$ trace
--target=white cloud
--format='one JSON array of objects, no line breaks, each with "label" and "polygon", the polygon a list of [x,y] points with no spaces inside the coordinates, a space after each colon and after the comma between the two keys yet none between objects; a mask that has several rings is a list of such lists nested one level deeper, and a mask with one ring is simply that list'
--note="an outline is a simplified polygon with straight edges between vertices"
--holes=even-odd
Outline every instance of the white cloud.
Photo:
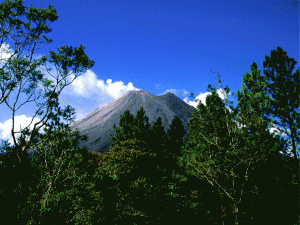
[{"label": "white cloud", "polygon": [[[96,74],[93,71],[89,70],[82,74],[76,78],[71,84],[64,88],[65,89],[61,92],[67,95],[69,94],[74,95],[85,97],[89,97],[94,94],[101,95],[105,94],[112,98],[118,98],[124,94],[128,91],[135,90],[141,90],[134,87],[132,83],[130,82],[126,85],[121,81],[112,82],[112,79],[107,79],[106,83],[102,80],[97,78]],[[49,73],[42,70],[41,71],[44,75],[44,79],[46,78],[53,81],[52,85],[56,85],[56,80],[53,78],[56,78],[58,73],[54,65],[47,62],[47,68],[53,69]],[[0,59],[4,59],[8,58],[12,55],[13,51],[9,50],[9,53],[4,53],[4,50],[8,50],[10,44],[2,43],[0,50],[0,54],[1,58]],[[70,74],[66,79],[68,83],[75,78],[75,74]],[[35,54],[33,58],[38,59],[43,55],[37,55]],[[39,87],[43,88],[40,84]]]},{"label": "white cloud", "polygon": [[2,43],[0,47],[0,62],[4,60],[5,59],[6,59],[10,58],[13,53],[11,50],[10,48],[9,50],[10,47],[8,43]]},{"label": "white cloud", "polygon": [[[13,145],[13,139],[11,134],[12,124],[12,119],[10,119],[1,124],[0,122],[0,138],[5,140],[9,139],[9,143]],[[19,132],[21,127],[22,130],[27,126],[29,125],[32,119],[32,117],[27,117],[24,115],[20,115],[22,116],[15,116],[14,121],[14,132]],[[32,130],[35,123],[39,122],[41,120],[37,118],[34,118],[33,121],[29,127],[30,130]],[[20,134],[18,133],[19,134],[15,134],[16,138],[20,136]],[[40,131],[42,133],[44,133],[43,128],[43,126]]]},{"label": "white cloud", "polygon": [[278,128],[276,127],[273,127],[269,128],[269,129],[271,133],[279,134],[280,132]]},{"label": "white cloud", "polygon": [[[134,87],[132,83],[130,82],[126,85],[121,81],[112,82],[112,79],[107,79],[105,83],[104,80],[98,79],[95,73],[91,70],[87,70],[84,74],[82,74],[75,79],[71,84],[64,88],[61,94],[71,95],[75,95],[83,97],[89,97],[93,95],[107,95],[107,99],[111,98],[115,99],[123,95],[127,92],[133,90],[141,90]],[[46,78],[53,81],[52,85],[56,85],[56,80],[53,78],[56,78],[58,73],[54,64],[50,64],[47,61],[47,68],[53,69],[49,72],[42,70],[41,71],[44,75],[44,79]],[[4,50],[8,50],[10,44],[2,43],[0,50],[0,54],[1,58],[0,59],[4,59],[8,58],[12,55],[13,51],[9,50],[9,53],[4,53]],[[66,79],[67,83],[71,81],[75,78],[75,74],[71,73]],[[39,59],[42,55],[36,55],[36,54],[32,57],[35,59]],[[40,83],[39,87],[44,89]],[[40,68],[44,69],[45,67]]]},{"label": "white cloud", "polygon": [[[127,86],[121,81],[112,82],[112,79],[108,79],[107,78],[106,83],[102,80],[97,78],[96,74],[93,71],[89,70],[88,71],[75,79],[70,85],[72,89],[73,90],[64,93],[69,94],[76,95],[84,97],[89,97],[92,95],[101,95],[106,94],[110,98],[117,98],[123,95],[127,92],[133,90],[141,90],[139,89],[134,87],[132,83],[130,81]],[[71,79],[74,79],[75,75],[71,74],[73,75],[70,75]],[[66,87],[66,89],[68,88],[70,87]]]},{"label": "white cloud", "polygon": [[[0,65],[3,65],[5,61],[11,57],[15,52],[15,50],[13,50],[13,49],[9,44],[4,42],[4,43],[1,44],[0,49]],[[12,59],[16,58],[16,56],[17,58],[19,53],[18,53],[12,57]],[[23,54],[22,58],[28,58],[24,56],[26,55],[24,54]],[[34,56],[37,57],[37,56],[38,55]]]},{"label": "white cloud", "polygon": [[189,92],[185,90],[183,90],[183,95],[187,95]]},{"label": "white cloud", "polygon": [[[271,125],[270,129],[269,127],[270,133],[280,134],[283,139],[287,140],[289,139],[288,135],[284,132],[281,133],[279,129],[278,128],[280,127],[274,124],[271,124]],[[294,157],[294,155],[291,151],[292,149],[292,145],[290,140],[290,144],[288,144],[287,148],[288,146],[287,155],[288,155],[292,157]],[[287,129],[287,132],[290,133],[290,129]],[[282,153],[282,151],[279,152]]]},{"label": "white cloud", "polygon": [[[107,79],[106,82],[104,80],[98,79],[96,74],[92,70],[88,70],[83,74],[82,74],[75,79],[75,74],[71,73],[66,77],[66,82],[70,84],[63,89],[59,97],[60,102],[62,107],[65,105],[70,105],[76,109],[76,119],[82,118],[92,110],[94,110],[92,105],[98,105],[98,107],[112,100],[112,99],[119,98],[127,92],[133,90],[141,90],[137,88],[130,82],[126,85],[121,81],[112,82],[112,79]],[[47,62],[46,67],[52,69],[49,72],[45,71],[45,65],[40,68],[44,76],[43,78],[53,81],[52,85],[56,85],[57,83],[56,79],[59,74],[54,64]],[[33,55],[33,59],[37,59],[43,55]],[[38,87],[45,91],[45,87],[38,83]],[[61,101],[66,97],[67,101]],[[10,56],[7,53],[5,56],[6,57]],[[60,75],[58,79],[63,79]],[[56,90],[59,90],[59,86],[58,86]],[[44,102],[41,97],[42,103]],[[5,47],[9,45],[3,45]],[[87,109],[91,107],[93,109]],[[72,84],[70,82],[73,80]],[[64,83],[64,80],[61,81]]]},{"label": "white cloud", "polygon": [[[196,96],[195,100],[199,100],[199,102],[190,101],[188,97],[185,97],[183,100],[188,104],[196,108],[200,101],[205,105],[206,105],[206,97],[211,94],[211,92],[207,92],[203,93],[199,92],[201,93],[197,96]],[[225,99],[225,98],[222,92],[222,89],[218,89],[217,92],[217,94],[222,98],[220,99]],[[224,94],[226,94],[225,91]]]}]

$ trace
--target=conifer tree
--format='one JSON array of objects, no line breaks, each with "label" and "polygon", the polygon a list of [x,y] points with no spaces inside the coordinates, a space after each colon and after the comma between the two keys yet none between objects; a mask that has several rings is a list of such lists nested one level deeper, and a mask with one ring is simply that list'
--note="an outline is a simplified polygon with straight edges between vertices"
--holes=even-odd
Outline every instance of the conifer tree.
[{"label": "conifer tree", "polygon": [[159,152],[161,153],[165,152],[166,144],[166,137],[167,137],[166,133],[162,124],[161,117],[158,117],[154,124],[150,127],[150,129],[149,144],[151,149],[155,150],[155,152]]},{"label": "conifer tree", "polygon": [[[293,75],[292,72],[297,62],[293,58],[289,58],[281,48],[277,46],[277,50],[272,50],[270,57],[266,55],[264,63],[264,75],[261,75],[255,62],[251,65],[251,74],[246,73],[243,78],[242,90],[237,93],[240,110],[238,121],[242,120],[241,125],[243,125],[241,132],[244,140],[253,143],[259,142],[263,143],[267,140],[262,133],[267,133],[275,124],[278,131],[280,132],[271,134],[277,137],[278,152],[269,153],[265,160],[265,165],[269,164],[274,161],[278,162],[277,168],[284,161],[287,163],[289,168],[293,167],[293,184],[298,183],[299,166],[297,156],[300,149],[296,150],[299,145],[299,96],[299,68]],[[284,157],[279,155],[278,150],[286,153],[289,149],[294,155],[294,163],[290,163],[290,159],[283,159]],[[291,200],[290,205],[297,207]],[[278,180],[279,174],[275,174]],[[291,193],[293,187],[289,187]],[[290,176],[285,173],[284,177]],[[296,196],[298,192],[293,192]]]},{"label": "conifer tree", "polygon": [[146,116],[143,107],[141,107],[137,112],[137,113],[134,120],[134,135],[138,140],[142,140],[147,142],[147,140],[149,137],[150,133],[150,129],[151,125],[149,123],[149,117]]},{"label": "conifer tree", "polygon": [[117,142],[121,141],[132,140],[134,139],[146,141],[148,138],[150,133],[148,129],[152,126],[148,123],[149,119],[145,114],[145,113],[142,106],[139,111],[137,113],[135,117],[131,114],[129,110],[128,110],[120,117],[119,126],[122,128],[117,128],[115,124],[113,127],[115,134],[114,136],[110,134],[110,148],[114,147]]},{"label": "conifer tree", "polygon": [[134,117],[130,112],[128,109],[120,118],[119,123],[120,129],[116,127],[115,123],[113,127],[115,133],[114,136],[110,134],[111,141],[110,139],[109,143],[110,141],[110,148],[114,147],[117,142],[119,141],[123,141],[131,139],[135,136],[133,136],[133,131],[134,125],[133,127],[134,121]]},{"label": "conifer tree", "polygon": [[298,165],[297,155],[299,155],[300,135],[300,110],[299,101],[300,97],[299,88],[299,70],[300,68],[293,73],[294,68],[297,63],[294,59],[287,56],[287,52],[278,46],[276,50],[272,50],[270,56],[265,56],[265,59],[263,63],[264,70],[263,70],[267,84],[267,91],[270,95],[269,102],[270,106],[267,112],[268,115],[276,118],[278,120],[273,120],[274,124],[279,126],[280,133],[284,134],[288,137],[287,141],[291,147],[289,150],[293,153],[294,157],[295,165]]},{"label": "conifer tree", "polygon": [[[243,78],[243,83],[242,90],[237,93],[239,99],[239,103],[245,119],[246,114],[252,114],[252,116],[247,116],[251,121],[243,121],[254,126],[259,121],[270,128],[275,124],[280,135],[286,135],[285,141],[287,146],[291,146],[290,151],[297,156],[297,146],[299,146],[299,121],[300,117],[299,108],[299,85],[299,68],[293,75],[292,72],[297,62],[293,58],[289,58],[283,50],[279,46],[276,50],[271,50],[271,56],[266,56],[263,63],[265,70],[263,71],[265,75],[261,75],[259,70],[257,70],[257,65],[254,61],[251,67],[251,75],[247,72]],[[293,158],[297,161],[297,157]]]},{"label": "conifer tree", "polygon": [[171,155],[175,157],[175,158],[179,156],[180,154],[180,149],[183,144],[183,139],[186,133],[186,132],[178,116],[174,116],[176,117],[173,119],[171,124],[167,132],[168,138],[168,149]]}]

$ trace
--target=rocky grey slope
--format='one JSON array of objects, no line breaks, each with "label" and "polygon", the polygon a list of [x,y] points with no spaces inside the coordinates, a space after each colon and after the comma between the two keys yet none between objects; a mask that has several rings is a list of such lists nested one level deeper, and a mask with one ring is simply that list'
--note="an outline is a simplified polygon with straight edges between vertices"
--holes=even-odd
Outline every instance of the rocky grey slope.
[{"label": "rocky grey slope", "polygon": [[79,147],[85,147],[90,151],[95,151],[106,152],[109,148],[109,134],[114,135],[113,126],[115,123],[118,129],[120,127],[118,123],[121,116],[126,110],[129,110],[131,114],[136,115],[137,111],[142,107],[149,118],[150,125],[153,125],[158,117],[162,117],[162,124],[164,127],[166,132],[172,122],[173,118],[177,115],[180,119],[186,131],[188,132],[187,122],[191,118],[194,108],[183,101],[172,93],[168,93],[160,96],[156,96],[143,90],[137,91],[130,91],[121,97],[111,101],[92,112],[82,119],[70,124],[71,130],[79,129],[80,134],[89,136],[88,140],[82,141],[79,145]]}]

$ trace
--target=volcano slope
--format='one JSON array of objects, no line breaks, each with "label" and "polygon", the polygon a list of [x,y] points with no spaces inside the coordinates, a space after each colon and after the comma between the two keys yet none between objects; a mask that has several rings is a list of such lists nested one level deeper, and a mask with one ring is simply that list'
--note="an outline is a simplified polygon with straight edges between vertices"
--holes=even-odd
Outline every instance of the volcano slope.
[{"label": "volcano slope", "polygon": [[159,116],[161,119],[166,133],[176,115],[178,116],[182,123],[187,135],[188,131],[187,123],[192,116],[194,107],[189,105],[169,91],[168,93],[160,96],[156,96],[143,90],[138,91],[130,91],[120,97],[109,102],[103,106],[100,107],[83,118],[69,125],[73,131],[78,130],[81,135],[88,135],[88,140],[79,142],[79,147],[84,147],[91,151],[95,151],[104,152],[108,151],[110,147],[109,142],[109,134],[114,135],[113,125],[115,124],[117,128],[120,128],[119,123],[120,118],[127,109],[135,116],[138,110],[143,107],[145,115],[149,117],[149,124],[152,126]]}]

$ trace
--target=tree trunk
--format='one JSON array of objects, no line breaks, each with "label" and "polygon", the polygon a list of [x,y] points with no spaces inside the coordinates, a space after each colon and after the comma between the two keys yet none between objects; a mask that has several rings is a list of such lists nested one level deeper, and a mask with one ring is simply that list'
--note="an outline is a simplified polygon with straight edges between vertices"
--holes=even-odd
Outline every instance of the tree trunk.
[{"label": "tree trunk", "polygon": [[224,220],[225,214],[223,205],[222,204],[221,202],[221,206],[222,216],[221,214],[222,225],[226,224],[224,222]]},{"label": "tree trunk", "polygon": [[234,203],[236,204],[233,204],[233,208],[235,216],[235,225],[238,225],[238,203]]},{"label": "tree trunk", "polygon": [[[296,145],[295,141],[294,137],[295,139],[295,136],[292,130],[291,131],[292,146],[292,152],[294,155],[294,161],[296,166],[298,164],[297,153]],[[290,128],[292,127],[292,123],[290,123]]]}]

